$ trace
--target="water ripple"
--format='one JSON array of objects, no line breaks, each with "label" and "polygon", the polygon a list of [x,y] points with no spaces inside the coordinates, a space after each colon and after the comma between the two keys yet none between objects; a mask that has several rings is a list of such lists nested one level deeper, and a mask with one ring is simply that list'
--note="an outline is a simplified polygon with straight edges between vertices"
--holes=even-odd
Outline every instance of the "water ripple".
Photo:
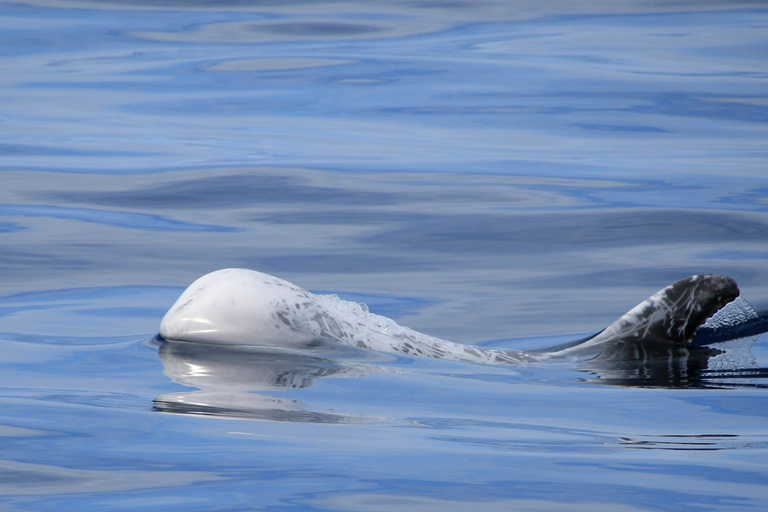
[{"label": "water ripple", "polygon": [[157,231],[189,231],[212,232],[231,232],[238,231],[238,228],[186,222],[173,220],[159,215],[131,212],[46,205],[0,204],[0,215],[39,217],[46,217],[97,223],[117,227]]}]

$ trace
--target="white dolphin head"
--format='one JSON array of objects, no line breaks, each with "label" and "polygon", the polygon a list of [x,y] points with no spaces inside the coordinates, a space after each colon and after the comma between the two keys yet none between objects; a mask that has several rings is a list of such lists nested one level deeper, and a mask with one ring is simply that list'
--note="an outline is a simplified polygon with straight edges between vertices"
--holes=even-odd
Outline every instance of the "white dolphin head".
[{"label": "white dolphin head", "polygon": [[309,343],[313,337],[310,332],[297,330],[285,321],[285,312],[312,300],[309,292],[276,277],[250,270],[233,268],[220,270],[204,275],[189,286],[165,315],[160,326],[159,333],[166,340],[217,344],[271,346],[278,345],[282,347]]}]

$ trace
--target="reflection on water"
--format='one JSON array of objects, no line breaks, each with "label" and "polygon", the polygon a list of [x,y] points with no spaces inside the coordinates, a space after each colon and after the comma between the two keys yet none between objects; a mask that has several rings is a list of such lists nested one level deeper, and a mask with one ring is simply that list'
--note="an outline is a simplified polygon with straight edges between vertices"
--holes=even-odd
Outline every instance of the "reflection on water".
[{"label": "reflection on water", "polygon": [[192,471],[177,471],[118,470],[110,471],[76,469],[61,466],[23,463],[11,460],[0,460],[0,496],[30,496],[93,493],[104,494],[137,490],[147,490],[168,487],[185,487],[201,481],[215,481],[220,479],[216,474]]},{"label": "reflection on water", "polygon": [[214,345],[180,342],[162,342],[159,347],[159,354],[164,366],[164,372],[175,381],[185,385],[203,388],[222,388],[249,391],[306,388],[312,386],[317,378],[333,376],[360,376],[366,373],[362,368],[358,368],[328,359],[299,353],[295,351],[254,347],[242,347]]},{"label": "reflection on water", "polygon": [[[166,375],[179,384],[199,388],[199,391],[164,394],[154,400],[155,409],[164,412],[259,419],[277,421],[324,423],[350,423],[364,421],[360,415],[317,412],[305,410],[299,401],[270,396],[259,392],[312,387],[317,379],[332,377],[359,378],[371,373],[383,371],[377,367],[355,363],[346,363],[322,357],[355,353],[354,349],[339,348],[309,349],[310,355],[288,350],[200,344],[181,342],[166,342],[159,340],[159,354]],[[311,354],[312,350],[318,352],[317,356]]]},{"label": "reflection on water", "polygon": [[730,434],[701,434],[697,435],[668,435],[628,437],[622,437],[618,439],[619,443],[626,448],[634,449],[655,450],[698,451],[727,450],[751,448],[757,447],[766,448],[768,444],[760,438],[751,438],[747,435],[743,436]]},{"label": "reflection on water", "polygon": [[[296,350],[259,347],[216,345],[182,342],[167,342],[158,337],[152,342],[157,345],[165,374],[177,383],[200,389],[196,391],[165,394],[154,399],[155,409],[162,412],[284,421],[322,423],[347,423],[364,421],[364,416],[349,414],[333,414],[310,411],[298,400],[275,397],[261,392],[310,388],[320,379],[332,377],[359,378],[387,371],[386,367],[343,360],[344,356],[360,356],[361,351],[331,344],[306,349],[306,353]],[[681,388],[768,387],[768,369],[758,367],[749,349],[757,339],[758,335],[708,346],[679,347],[644,341],[630,343],[618,342],[607,346],[595,357],[571,364],[594,375],[585,382],[628,387]],[[377,353],[370,353],[370,357],[377,357]]]},{"label": "reflection on water", "polygon": [[585,370],[595,375],[588,382],[621,386],[672,388],[763,387],[768,387],[768,368],[759,368],[748,350],[758,337],[710,346],[671,347],[648,343],[641,343],[631,346],[626,345],[611,347],[596,358],[583,364]]}]

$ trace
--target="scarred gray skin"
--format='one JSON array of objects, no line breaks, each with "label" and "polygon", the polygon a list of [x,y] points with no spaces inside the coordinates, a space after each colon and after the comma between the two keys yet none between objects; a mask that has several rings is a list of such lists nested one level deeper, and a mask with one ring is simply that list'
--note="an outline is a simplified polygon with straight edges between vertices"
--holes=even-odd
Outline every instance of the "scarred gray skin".
[{"label": "scarred gray skin", "polygon": [[683,347],[690,343],[701,325],[723,307],[739,296],[738,286],[731,278],[718,275],[695,275],[676,282],[666,287],[639,304],[596,335],[581,342],[542,351],[551,357],[560,356],[597,349],[601,351],[619,349],[625,346],[642,345],[648,347]]},{"label": "scarred gray skin", "polygon": [[398,325],[393,320],[367,312],[367,308],[330,296],[319,296],[276,277],[247,269],[224,269],[205,275],[190,285],[164,317],[160,327],[160,334],[165,340],[215,344],[297,349],[307,348],[321,342],[329,342],[377,351],[497,365],[511,365],[542,361],[575,358],[603,353],[627,353],[626,347],[651,346],[683,347],[690,342],[698,329],[708,318],[740,294],[733,279],[717,275],[695,275],[667,286],[632,309],[595,336],[572,344],[541,351],[521,351],[485,348],[455,343],[426,335]]}]

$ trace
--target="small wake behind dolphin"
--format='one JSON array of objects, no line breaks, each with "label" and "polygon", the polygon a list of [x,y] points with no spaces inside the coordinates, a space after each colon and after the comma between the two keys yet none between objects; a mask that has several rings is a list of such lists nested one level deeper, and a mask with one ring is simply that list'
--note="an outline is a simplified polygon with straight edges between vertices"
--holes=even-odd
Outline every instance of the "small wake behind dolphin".
[{"label": "small wake behind dolphin", "polygon": [[162,319],[159,334],[167,341],[183,341],[217,345],[249,346],[303,350],[324,342],[383,352],[493,365],[516,365],[543,361],[610,357],[645,358],[657,351],[683,349],[690,344],[699,328],[713,315],[739,296],[738,286],[731,278],[715,275],[696,275],[669,285],[636,306],[595,336],[566,345],[538,351],[492,349],[460,344],[432,337],[399,325],[389,318],[370,313],[364,305],[342,300],[334,295],[317,295],[276,277],[247,269],[223,269],[203,276],[189,286]]}]

